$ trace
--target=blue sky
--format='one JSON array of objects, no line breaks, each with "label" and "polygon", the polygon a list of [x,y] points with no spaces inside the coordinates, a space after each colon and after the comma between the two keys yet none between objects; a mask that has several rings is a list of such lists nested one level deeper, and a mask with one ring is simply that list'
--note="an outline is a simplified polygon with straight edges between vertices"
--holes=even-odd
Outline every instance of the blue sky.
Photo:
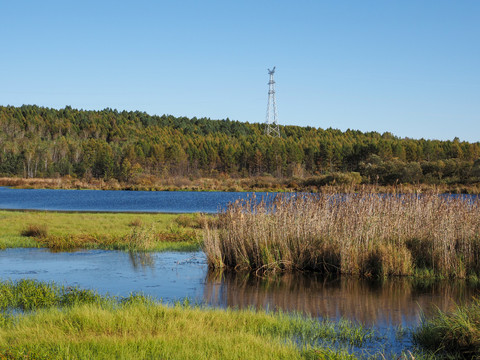
[{"label": "blue sky", "polygon": [[91,109],[115,108],[119,110],[138,110],[153,114],[172,114],[176,116],[223,118],[252,122],[265,122],[268,85],[267,68],[278,67],[275,75],[279,124],[389,132],[402,137],[480,141],[480,1],[407,0],[387,1],[305,1],[260,0],[216,1],[78,1],[17,1],[0,0],[0,105],[34,104],[57,108],[69,105],[76,108]]}]

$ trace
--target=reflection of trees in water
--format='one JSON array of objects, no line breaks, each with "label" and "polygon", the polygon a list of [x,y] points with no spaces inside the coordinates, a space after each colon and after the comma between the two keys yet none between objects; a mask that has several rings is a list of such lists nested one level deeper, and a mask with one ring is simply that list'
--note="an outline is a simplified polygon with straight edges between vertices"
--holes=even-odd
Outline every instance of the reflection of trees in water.
[{"label": "reflection of trees in water", "polygon": [[286,274],[260,278],[247,273],[207,273],[204,300],[209,304],[242,308],[252,307],[304,312],[316,316],[333,318],[344,317],[357,320],[367,324],[407,324],[417,321],[421,310],[428,316],[437,308],[444,310],[452,309],[456,303],[469,300],[476,292],[474,288],[469,287],[465,281],[423,281],[401,278],[382,281],[372,281],[349,277],[325,277],[314,274]]},{"label": "reflection of trees in water", "polygon": [[152,268],[153,270],[155,263],[154,258],[153,258],[151,253],[135,251],[130,251],[129,253],[129,257],[133,267],[136,270],[140,268],[144,269],[147,268]]}]

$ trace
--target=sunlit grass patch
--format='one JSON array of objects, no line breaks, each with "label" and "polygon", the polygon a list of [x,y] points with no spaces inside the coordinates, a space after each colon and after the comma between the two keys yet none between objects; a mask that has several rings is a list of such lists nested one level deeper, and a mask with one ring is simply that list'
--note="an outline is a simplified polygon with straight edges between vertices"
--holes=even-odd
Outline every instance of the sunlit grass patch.
[{"label": "sunlit grass patch", "polygon": [[37,248],[42,246],[32,238],[30,237],[26,237],[19,235],[8,235],[4,236],[0,236],[0,250],[3,250],[9,248]]},{"label": "sunlit grass patch", "polygon": [[66,251],[78,249],[100,249],[117,250],[140,251],[163,251],[167,250],[174,251],[197,251],[200,247],[200,241],[198,236],[195,232],[182,230],[175,232],[158,232],[153,226],[148,228],[142,227],[134,227],[127,235],[119,236],[92,234],[63,235],[40,237],[34,239],[43,247],[56,251]]},{"label": "sunlit grass patch", "polygon": [[56,251],[64,251],[82,248],[91,249],[101,248],[108,249],[142,251],[162,251],[166,250],[179,251],[194,251],[199,249],[201,237],[197,219],[203,219],[202,215],[191,214],[187,216],[195,222],[187,223],[181,221],[184,215],[166,214],[86,213],[67,213],[23,211],[0,211],[0,249],[15,247],[46,247]]},{"label": "sunlit grass patch", "polygon": [[31,279],[24,279],[16,281],[0,281],[0,311],[15,311],[17,310],[26,311],[59,306],[69,306],[77,304],[94,303],[100,304],[112,300],[107,297],[103,297],[94,291],[81,289],[74,287],[69,287],[59,286],[51,282],[43,282]]},{"label": "sunlit grass patch", "polygon": [[15,359],[62,359],[66,358],[87,359],[146,359],[157,358],[180,359],[353,359],[344,346],[351,344],[361,345],[371,340],[373,331],[347,321],[336,324],[327,320],[322,321],[299,315],[249,310],[217,310],[191,305],[185,302],[169,306],[157,303],[141,295],[133,295],[123,299],[99,295],[93,291],[57,286],[52,283],[45,283],[29,280],[23,280],[16,282],[0,282],[0,296],[5,300],[1,305],[1,309],[19,309],[23,311],[10,316],[0,312],[0,358]]}]

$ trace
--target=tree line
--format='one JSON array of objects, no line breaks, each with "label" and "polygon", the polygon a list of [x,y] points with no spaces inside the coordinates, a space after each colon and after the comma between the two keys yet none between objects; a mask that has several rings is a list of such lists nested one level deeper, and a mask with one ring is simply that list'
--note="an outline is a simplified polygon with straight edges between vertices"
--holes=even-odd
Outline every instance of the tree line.
[{"label": "tree line", "polygon": [[216,177],[222,175],[234,177],[245,177],[269,175],[280,178],[301,178],[336,173],[353,173],[365,183],[392,184],[397,183],[466,184],[480,181],[480,142],[470,143],[456,139],[449,141],[401,138],[388,133],[366,132],[294,126],[280,126],[281,138],[275,138],[264,135],[263,124],[204,118],[175,117],[170,115],[153,116],[137,111],[119,111],[108,108],[100,111],[77,110],[67,106],[60,110],[30,105],[18,106],[0,106],[0,176],[43,177],[71,176],[86,179],[92,178],[115,179],[128,183],[141,176],[170,177]]}]

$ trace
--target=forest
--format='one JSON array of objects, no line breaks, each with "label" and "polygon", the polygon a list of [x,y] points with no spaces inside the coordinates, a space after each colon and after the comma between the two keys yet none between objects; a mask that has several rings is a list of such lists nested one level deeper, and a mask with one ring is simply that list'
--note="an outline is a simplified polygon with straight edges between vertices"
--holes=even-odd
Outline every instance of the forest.
[{"label": "forest", "polygon": [[80,179],[113,179],[125,183],[141,182],[145,177],[162,178],[216,178],[220,177],[241,178],[264,176],[285,179],[306,179],[307,183],[319,178],[328,179],[328,175],[338,183],[344,182],[386,185],[399,184],[474,184],[480,182],[480,142],[470,143],[456,138],[448,141],[400,138],[390,133],[367,132],[294,126],[280,126],[281,138],[264,135],[264,124],[204,118],[175,117],[170,115],[152,116],[140,111],[119,111],[108,108],[100,111],[75,110],[68,106],[59,110],[31,105],[18,106],[0,106],[0,177],[51,178],[68,176]]}]

